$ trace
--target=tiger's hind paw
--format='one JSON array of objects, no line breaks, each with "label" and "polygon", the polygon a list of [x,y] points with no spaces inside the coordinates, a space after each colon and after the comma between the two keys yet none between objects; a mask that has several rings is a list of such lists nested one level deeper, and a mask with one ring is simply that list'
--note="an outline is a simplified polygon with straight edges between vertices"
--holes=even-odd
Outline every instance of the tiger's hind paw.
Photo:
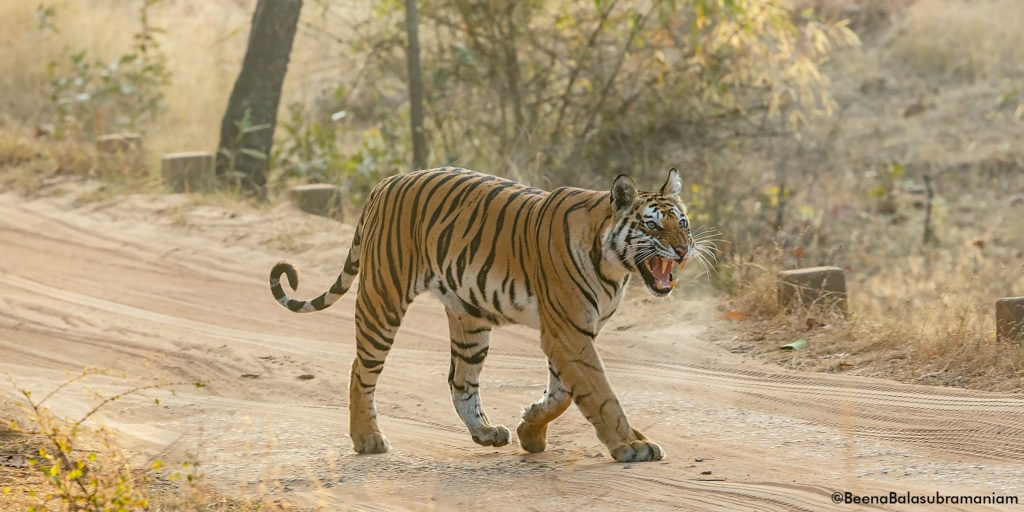
[{"label": "tiger's hind paw", "polygon": [[622,444],[611,448],[611,455],[616,461],[623,462],[631,462],[654,461],[661,460],[665,454],[661,447],[655,443],[645,439],[637,440]]},{"label": "tiger's hind paw", "polygon": [[384,453],[388,451],[390,447],[388,439],[381,432],[371,432],[371,433],[359,435],[352,435],[353,447],[356,452],[362,454],[371,454]]},{"label": "tiger's hind paw", "polygon": [[485,446],[491,446],[498,447],[508,445],[511,439],[511,434],[509,429],[504,426],[499,425],[497,426],[487,426],[480,428],[478,432],[471,432],[472,440],[478,444]]}]

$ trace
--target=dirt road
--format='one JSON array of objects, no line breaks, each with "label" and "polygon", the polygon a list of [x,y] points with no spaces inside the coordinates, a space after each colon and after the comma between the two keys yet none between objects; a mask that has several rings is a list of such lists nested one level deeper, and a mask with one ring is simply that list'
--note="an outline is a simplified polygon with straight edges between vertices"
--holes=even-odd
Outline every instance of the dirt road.
[{"label": "dirt road", "polygon": [[[178,386],[110,404],[96,417],[145,453],[172,462],[193,453],[202,464],[202,479],[230,495],[266,497],[326,510],[725,510],[996,509],[1000,506],[896,504],[878,507],[832,503],[833,492],[875,495],[1015,496],[1024,501],[1024,396],[923,387],[838,375],[792,373],[742,358],[717,346],[705,302],[676,298],[655,304],[638,293],[598,339],[609,375],[635,426],[663,445],[668,455],[664,462],[615,464],[575,407],[551,425],[548,452],[531,456],[514,446],[486,448],[473,444],[454,411],[447,391],[448,335],[441,305],[424,295],[409,312],[377,391],[382,424],[392,443],[391,453],[363,457],[352,452],[347,434],[346,375],[354,353],[351,296],[318,315],[294,315],[282,309],[270,297],[265,279],[272,264],[286,257],[304,271],[297,297],[312,297],[331,281],[347,250],[351,229],[281,207],[264,213],[182,205],[173,196],[76,205],[71,198],[28,199],[0,193],[0,371],[40,395],[88,366],[125,373],[128,379],[92,376],[87,387],[108,395],[134,384],[203,380],[207,387]],[[547,376],[535,331],[516,327],[495,332],[481,390],[491,419],[514,428],[521,408],[541,396]],[[70,389],[50,403],[57,414],[80,415],[96,402]]]}]

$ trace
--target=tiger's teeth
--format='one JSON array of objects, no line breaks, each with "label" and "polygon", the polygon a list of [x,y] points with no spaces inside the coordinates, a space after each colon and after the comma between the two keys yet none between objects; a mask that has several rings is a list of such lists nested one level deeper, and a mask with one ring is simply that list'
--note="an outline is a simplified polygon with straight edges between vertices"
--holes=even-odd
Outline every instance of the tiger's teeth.
[{"label": "tiger's teeth", "polygon": [[661,267],[661,272],[664,273],[668,273],[668,272],[670,268],[671,264],[669,260],[662,258],[664,259],[661,259],[662,264]]},{"label": "tiger's teeth", "polygon": [[678,279],[674,279],[669,282],[670,287],[674,287],[678,284],[679,280]]}]

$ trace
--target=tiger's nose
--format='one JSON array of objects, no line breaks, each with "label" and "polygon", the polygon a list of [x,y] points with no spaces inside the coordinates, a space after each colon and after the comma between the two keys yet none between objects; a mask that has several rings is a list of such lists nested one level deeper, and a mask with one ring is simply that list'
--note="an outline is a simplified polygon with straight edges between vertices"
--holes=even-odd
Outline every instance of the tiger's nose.
[{"label": "tiger's nose", "polygon": [[676,247],[675,250],[676,254],[678,255],[680,260],[686,259],[686,257],[688,252],[686,247]]}]

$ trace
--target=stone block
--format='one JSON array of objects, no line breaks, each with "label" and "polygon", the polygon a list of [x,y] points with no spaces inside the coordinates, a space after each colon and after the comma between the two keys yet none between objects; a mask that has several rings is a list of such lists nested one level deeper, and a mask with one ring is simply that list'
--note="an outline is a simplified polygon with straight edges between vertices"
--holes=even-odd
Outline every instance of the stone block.
[{"label": "stone block", "polygon": [[1024,297],[1008,297],[997,300],[995,305],[996,315],[997,337],[999,340],[1020,342],[1024,341]]},{"label": "stone block", "polygon": [[342,216],[342,207],[341,188],[328,184],[307,184],[293,187],[290,191],[292,201],[303,211],[340,220]]},{"label": "stone block", "polygon": [[165,154],[162,158],[161,169],[163,180],[171,187],[174,192],[203,192],[211,190],[216,183],[214,171],[214,157],[212,153],[195,151]]},{"label": "stone block", "polygon": [[825,266],[779,272],[778,295],[779,304],[783,309],[791,310],[800,307],[818,306],[825,307],[837,307],[844,313],[847,309],[847,296],[844,271],[840,268]]},{"label": "stone block", "polygon": [[119,133],[103,135],[97,138],[96,143],[97,152],[104,155],[121,155],[131,153],[141,153],[142,145],[142,136],[136,133]]}]

